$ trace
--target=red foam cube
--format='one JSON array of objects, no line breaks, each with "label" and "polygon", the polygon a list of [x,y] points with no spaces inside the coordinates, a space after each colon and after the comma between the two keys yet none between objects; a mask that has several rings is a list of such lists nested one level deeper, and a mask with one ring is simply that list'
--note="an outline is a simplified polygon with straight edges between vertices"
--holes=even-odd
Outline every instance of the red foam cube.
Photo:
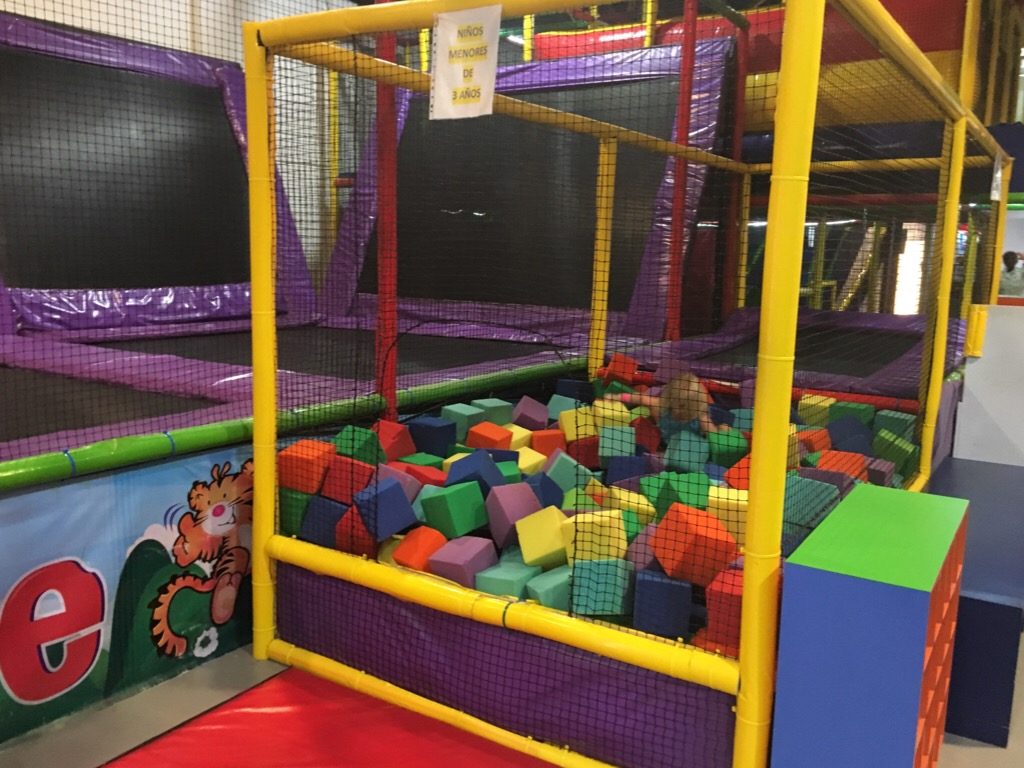
[{"label": "red foam cube", "polygon": [[378,544],[373,536],[366,527],[362,517],[357,507],[351,506],[337,523],[335,529],[335,544],[337,549],[351,554],[376,558],[378,550]]},{"label": "red foam cube", "polygon": [[612,381],[617,381],[630,386],[633,382],[639,367],[638,362],[633,358],[621,353],[614,353],[611,357],[607,366],[605,367],[603,377],[606,384]]},{"label": "red foam cube", "polygon": [[373,425],[372,430],[376,433],[388,460],[393,461],[416,453],[417,449],[406,426],[392,421],[380,420]]},{"label": "red foam cube", "polygon": [[709,651],[718,652],[728,656],[738,656],[742,600],[742,591],[743,569],[730,568],[720,572],[706,589],[707,613],[707,625],[694,639],[694,644]]},{"label": "red foam cube", "polygon": [[336,453],[334,444],[313,440],[299,440],[278,452],[278,479],[281,487],[309,494],[316,494],[321,487],[331,459]]},{"label": "red foam cube", "polygon": [[331,458],[321,491],[321,495],[347,505],[352,505],[354,495],[369,485],[374,475],[375,467],[347,456],[336,455]]},{"label": "red foam cube", "polygon": [[441,532],[426,526],[421,526],[414,529],[405,536],[393,552],[392,557],[397,564],[420,571],[426,571],[428,562],[431,556],[447,543],[447,539]]},{"label": "red foam cube", "polygon": [[399,461],[391,461],[386,465],[404,472],[417,480],[422,484],[427,485],[444,486],[447,476],[443,470],[433,467],[411,464]]},{"label": "red foam cube", "polygon": [[831,449],[831,440],[830,435],[827,429],[815,429],[798,432],[797,437],[799,441],[806,449],[808,453],[814,453]]},{"label": "red foam cube", "polygon": [[561,450],[565,451],[567,447],[564,433],[559,429],[546,429],[533,431],[530,448],[546,456],[550,456],[557,450]]},{"label": "red foam cube", "polygon": [[736,541],[714,514],[679,503],[673,503],[651,537],[652,550],[658,562],[669,577],[691,582],[700,586],[706,586],[739,555]]},{"label": "red foam cube", "polygon": [[490,422],[481,422],[469,428],[466,440],[466,446],[473,448],[496,449],[509,450],[513,436],[510,430]]},{"label": "red foam cube", "polygon": [[726,471],[724,478],[727,484],[734,489],[743,490],[749,490],[750,480],[750,455],[748,454]]},{"label": "red foam cube", "polygon": [[817,469],[839,472],[845,474],[850,477],[864,481],[868,481],[867,462],[867,457],[859,453],[831,450],[824,450],[817,464]]},{"label": "red foam cube", "polygon": [[630,426],[635,430],[636,443],[651,453],[657,452],[663,439],[659,428],[652,420],[642,417],[638,417],[630,422]]},{"label": "red foam cube", "polygon": [[596,435],[579,439],[568,444],[566,453],[584,467],[595,470],[600,468],[599,447],[599,436]]}]

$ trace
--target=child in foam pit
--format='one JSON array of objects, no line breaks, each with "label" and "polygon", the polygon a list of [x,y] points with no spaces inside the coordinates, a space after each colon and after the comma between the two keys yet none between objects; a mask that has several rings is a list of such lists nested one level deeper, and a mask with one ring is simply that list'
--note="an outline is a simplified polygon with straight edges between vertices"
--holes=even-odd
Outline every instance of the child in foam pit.
[{"label": "child in foam pit", "polygon": [[709,410],[709,395],[706,387],[694,374],[687,372],[674,377],[663,387],[659,395],[635,394],[624,394],[619,397],[625,405],[649,407],[661,430],[663,439],[667,441],[675,434],[686,428],[703,435],[713,432],[719,431],[720,427],[712,422]]}]

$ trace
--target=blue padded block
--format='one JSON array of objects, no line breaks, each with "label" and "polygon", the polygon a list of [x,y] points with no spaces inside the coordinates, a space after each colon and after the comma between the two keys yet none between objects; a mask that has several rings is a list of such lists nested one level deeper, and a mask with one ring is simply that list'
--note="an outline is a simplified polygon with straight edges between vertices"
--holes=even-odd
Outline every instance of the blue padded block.
[{"label": "blue padded block", "polygon": [[[871,428],[865,425],[854,416],[844,416],[828,424],[827,428],[833,449],[837,450],[861,453],[870,457],[874,457],[874,451],[872,447],[874,436]],[[862,450],[866,445],[867,451]]]},{"label": "blue padded block", "polygon": [[753,408],[737,408],[732,410],[733,418],[733,427],[741,431],[751,431],[753,427]]},{"label": "blue padded block", "polygon": [[418,518],[401,485],[396,480],[388,478],[371,484],[354,495],[353,500],[367,529],[376,541],[380,542],[410,527],[418,522]]},{"label": "blue padded block", "polygon": [[638,630],[669,638],[680,638],[689,635],[692,586],[689,582],[669,578],[663,574],[646,570],[636,573],[634,600],[634,619],[633,626]]},{"label": "blue padded block", "polygon": [[310,500],[298,536],[301,540],[333,549],[336,545],[335,529],[337,524],[349,509],[347,505],[319,496],[312,496]]},{"label": "blue padded block", "polygon": [[718,405],[709,405],[709,415],[713,423],[718,425],[725,424],[730,426],[734,426],[735,418],[731,411]]},{"label": "blue padded block", "polygon": [[704,466],[703,470],[708,476],[711,482],[719,484],[725,483],[725,475],[728,469],[712,462],[707,462]]},{"label": "blue padded block", "polygon": [[454,422],[439,417],[425,416],[420,416],[409,421],[406,425],[418,451],[438,456],[447,456],[452,445],[456,444],[456,426]]},{"label": "blue padded block", "polygon": [[790,423],[798,425],[804,424],[803,419],[799,416],[797,404],[792,404],[791,410]]},{"label": "blue padded block", "polygon": [[560,486],[546,474],[542,472],[528,477],[524,481],[532,488],[542,507],[553,506],[561,508],[564,498],[564,493]]},{"label": "blue padded block", "polygon": [[519,455],[515,450],[495,449],[483,449],[489,454],[495,463],[512,461],[518,463]]},{"label": "blue padded block", "polygon": [[771,765],[789,768],[855,768],[912,765],[921,692],[920,671],[923,667],[930,594],[790,563],[785,564]]},{"label": "blue padded block", "polygon": [[569,379],[560,379],[556,381],[555,393],[585,403],[591,403],[594,399],[594,388],[592,383],[588,381],[575,380]]},{"label": "blue padded block", "polygon": [[833,441],[832,446],[834,450],[856,453],[859,453],[869,458],[874,458],[876,454],[873,445],[872,438],[861,435],[849,435],[838,441]]},{"label": "blue padded block", "polygon": [[648,460],[642,455],[635,456],[616,456],[609,459],[605,473],[604,484],[611,484],[627,478],[648,474]]},{"label": "blue padded block", "polygon": [[485,498],[493,486],[506,484],[505,478],[496,465],[495,461],[486,449],[477,449],[468,456],[452,464],[446,479],[445,486],[451,486],[463,482],[476,481],[480,486],[482,494]]}]

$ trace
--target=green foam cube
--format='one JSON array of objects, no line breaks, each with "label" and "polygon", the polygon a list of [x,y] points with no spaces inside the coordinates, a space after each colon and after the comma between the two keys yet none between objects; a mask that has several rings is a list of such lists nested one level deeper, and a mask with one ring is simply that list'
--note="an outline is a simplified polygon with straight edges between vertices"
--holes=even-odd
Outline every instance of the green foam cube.
[{"label": "green foam cube", "polygon": [[671,473],[667,472],[662,472],[657,474],[644,476],[639,480],[640,491],[655,507],[657,514],[659,518],[664,515],[668,507],[672,502],[663,500],[662,495],[663,489]]},{"label": "green foam cube", "polygon": [[823,451],[816,451],[805,455],[801,461],[801,465],[808,467],[817,467]]},{"label": "green foam cube", "polygon": [[499,471],[505,479],[507,483],[517,483],[522,481],[522,474],[519,468],[517,461],[504,461],[502,462],[497,462],[496,465]]},{"label": "green foam cube", "polygon": [[602,379],[598,378],[592,381],[595,397],[600,398],[612,395],[616,395],[635,392],[633,388],[623,383],[616,380],[612,380],[606,384]]},{"label": "green foam cube", "polygon": [[651,418],[651,411],[649,407],[645,406],[638,406],[631,409],[631,413],[634,418]]},{"label": "green foam cube", "polygon": [[560,451],[557,456],[552,462],[550,467],[546,470],[546,474],[560,487],[563,492],[567,492],[572,488],[586,486],[594,476],[590,470],[582,466],[566,453]]},{"label": "green foam cube", "polygon": [[[908,475],[908,467],[910,460],[915,454],[915,445],[908,440],[898,436],[886,429],[882,429],[876,434],[872,446],[877,457],[891,461],[894,465],[897,473]],[[909,465],[909,471],[913,471],[914,467]]]},{"label": "green foam cube", "polygon": [[526,589],[528,597],[547,607],[565,611],[569,611],[569,588],[571,572],[569,566],[560,566],[549,571],[533,577],[526,585]]},{"label": "green foam cube", "polygon": [[[434,468],[439,469],[443,469],[444,458],[435,455],[421,452],[400,458],[399,461],[405,463],[414,465]],[[468,452],[471,453],[473,449],[468,449]]]},{"label": "green foam cube", "polygon": [[[728,427],[708,434],[708,440],[711,462],[724,467],[731,467],[749,453],[749,444],[742,432],[736,429]],[[696,469],[702,469],[703,465]]]},{"label": "green foam cube", "polygon": [[591,616],[624,615],[631,612],[633,599],[633,565],[630,561],[619,559],[607,559],[603,560],[578,560],[573,567],[571,583],[571,600],[572,610],[578,614]]},{"label": "green foam cube", "polygon": [[426,518],[422,503],[427,499],[443,490],[442,486],[437,486],[429,484],[424,484],[412,503],[412,507],[415,515],[420,522],[425,522]]},{"label": "green foam cube", "polygon": [[627,509],[620,512],[628,543],[632,543],[635,538],[646,526],[640,519],[636,512]]},{"label": "green foam cube", "polygon": [[595,511],[601,509],[601,505],[585,492],[585,489],[579,487],[572,488],[565,492],[561,507],[564,510],[579,511]]},{"label": "green foam cube", "polygon": [[691,431],[685,429],[678,432],[670,438],[664,454],[665,467],[680,472],[695,472],[702,471],[710,456],[710,447],[707,439]]},{"label": "green foam cube", "polygon": [[707,508],[710,485],[710,477],[704,472],[694,472],[690,473],[666,473],[666,479],[658,500],[655,505],[659,521],[673,503],[681,503],[691,507],[702,509]]},{"label": "green foam cube", "polygon": [[558,394],[553,394],[548,401],[548,417],[550,421],[557,421],[561,413],[568,410],[573,410],[584,405],[580,401]]},{"label": "green foam cube", "polygon": [[598,454],[601,467],[606,468],[610,458],[634,456],[636,452],[636,435],[634,427],[616,426],[614,427],[599,427],[599,435]]},{"label": "green foam cube", "polygon": [[733,418],[733,422],[732,426],[736,429],[743,431],[751,431],[753,428],[753,408],[736,408],[731,411]]},{"label": "green foam cube", "polygon": [[829,420],[834,421],[851,416],[855,418],[867,427],[871,427],[873,423],[876,413],[876,409],[873,405],[862,403],[841,401],[837,401],[830,406],[829,411]]},{"label": "green foam cube", "polygon": [[523,564],[523,560],[522,551],[518,544],[511,544],[502,551],[499,556],[499,562],[515,562]]},{"label": "green foam cube", "polygon": [[280,534],[284,536],[297,536],[301,528],[311,495],[281,487],[279,491],[279,526]]},{"label": "green foam cube", "polygon": [[370,429],[356,426],[348,425],[333,439],[337,454],[350,457],[371,465],[387,462],[387,457],[381,445],[377,434]]},{"label": "green foam cube", "polygon": [[512,596],[518,599],[525,596],[528,583],[544,571],[538,566],[528,566],[522,563],[509,560],[499,562],[498,564],[477,573],[475,579],[475,587],[479,591],[498,596]]},{"label": "green foam cube", "polygon": [[795,473],[791,473],[786,476],[785,489],[783,525],[783,534],[806,534],[810,528],[818,523],[839,501],[839,491],[834,485],[802,477]]},{"label": "green foam cube", "polygon": [[512,422],[514,408],[513,404],[502,399],[496,398],[485,398],[471,401],[471,405],[481,410],[484,414],[483,421],[491,422],[500,426]]},{"label": "green foam cube", "polygon": [[485,411],[479,407],[462,403],[455,403],[443,407],[441,411],[441,417],[452,421],[456,426],[456,439],[460,442],[465,441],[469,428],[485,420]]},{"label": "green foam cube", "polygon": [[470,533],[487,525],[488,521],[484,498],[478,483],[474,481],[454,485],[443,488],[424,499],[422,505],[425,514],[426,524],[442,533],[450,540]]},{"label": "green foam cube", "polygon": [[882,430],[886,430],[901,438],[908,438],[913,435],[916,425],[916,417],[912,414],[891,410],[881,410],[876,413],[873,425],[873,429],[876,434]]}]

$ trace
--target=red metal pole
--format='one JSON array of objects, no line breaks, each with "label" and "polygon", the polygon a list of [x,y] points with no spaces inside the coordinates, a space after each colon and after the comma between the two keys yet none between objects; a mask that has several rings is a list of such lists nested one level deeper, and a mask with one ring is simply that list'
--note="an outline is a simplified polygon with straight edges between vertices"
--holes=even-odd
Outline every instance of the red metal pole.
[{"label": "red metal pole", "polygon": [[[674,163],[673,177],[674,181],[672,213],[669,247],[669,271],[667,289],[667,312],[665,330],[665,339],[670,341],[679,340],[681,333],[681,310],[687,189],[688,163],[686,159],[677,157]],[[680,79],[676,118],[676,143],[689,145],[690,121],[695,60],[698,0],[684,0],[684,33],[680,61]]]},{"label": "red metal pole", "polygon": [[[738,174],[732,174],[730,186],[730,196],[725,229],[726,235],[725,260],[722,285],[722,319],[725,320],[737,306],[737,295],[739,252],[739,228],[742,218],[740,214],[742,180]],[[742,160],[742,145],[745,128],[746,81],[748,68],[749,46],[749,30],[744,28],[736,28],[736,76],[734,110],[734,129],[732,147],[732,159]]]},{"label": "red metal pole", "polygon": [[[377,247],[378,289],[377,324],[375,340],[375,366],[377,391],[385,400],[385,418],[393,420],[397,418],[397,351],[398,329],[397,262],[397,122],[394,87],[377,82],[376,86],[377,196]],[[388,61],[396,61],[396,39],[394,33],[384,33],[377,36],[376,57]]]}]

